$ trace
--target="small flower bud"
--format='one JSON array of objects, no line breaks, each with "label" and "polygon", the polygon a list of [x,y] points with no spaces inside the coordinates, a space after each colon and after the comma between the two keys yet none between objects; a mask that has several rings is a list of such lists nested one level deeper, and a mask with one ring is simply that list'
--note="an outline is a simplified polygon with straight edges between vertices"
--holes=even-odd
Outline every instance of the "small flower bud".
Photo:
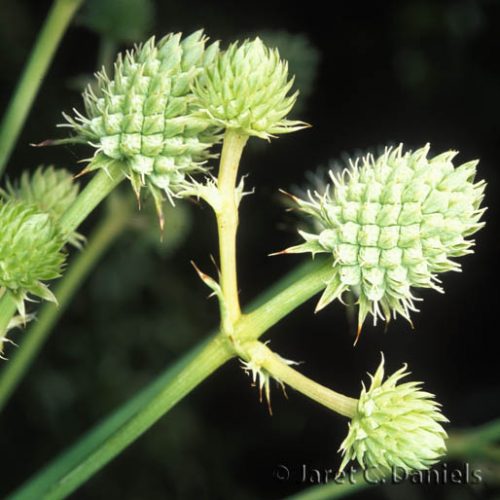
[{"label": "small flower bud", "polygon": [[479,221],[485,209],[480,207],[486,182],[474,182],[477,160],[454,167],[452,161],[456,153],[451,151],[428,159],[429,145],[418,150],[404,153],[401,146],[395,149],[388,149],[377,159],[370,155],[354,162],[340,175],[329,172],[333,184],[320,193],[309,194],[309,200],[296,199],[300,209],[313,217],[316,229],[314,234],[300,232],[306,243],[288,249],[284,253],[330,253],[333,259],[332,276],[318,304],[318,311],[347,291],[352,291],[358,298],[359,310],[358,319],[360,327],[368,314],[388,320],[398,313],[409,320],[411,311],[416,311],[412,288],[431,288],[442,292],[437,275],[443,272],[460,270],[460,264],[452,259],[472,252],[473,240],[469,238],[485,224]]},{"label": "small flower bud", "polygon": [[244,135],[255,136],[266,139],[276,134],[293,132],[306,126],[304,122],[288,120],[285,118],[295,103],[298,93],[288,95],[293,83],[293,79],[288,79],[288,64],[281,60],[278,51],[269,49],[258,37],[254,41],[247,40],[240,44],[234,43],[224,52],[219,54],[211,64],[207,65],[196,81],[194,91],[201,109],[201,115],[210,119],[214,124],[229,129],[233,129]]},{"label": "small flower bud", "polygon": [[445,440],[448,436],[440,423],[448,421],[441,413],[439,404],[433,400],[434,395],[420,390],[421,382],[409,382],[398,384],[400,380],[409,374],[404,366],[384,381],[384,357],[375,373],[371,378],[371,384],[368,390],[364,385],[357,405],[357,410],[349,425],[348,435],[339,448],[343,456],[339,474],[350,461],[356,459],[363,469],[371,469],[374,476],[376,471],[381,475],[391,473],[396,466],[407,472],[427,469],[438,461],[446,452]]},{"label": "small flower bud", "polygon": [[0,290],[8,290],[16,298],[18,310],[21,316],[25,315],[24,300],[30,295],[55,302],[55,298],[43,281],[51,280],[59,277],[66,257],[62,250],[64,243],[63,239],[49,214],[41,212],[34,205],[18,200],[12,200],[5,202],[0,202],[0,219],[2,223],[0,230]]},{"label": "small flower bud", "polygon": [[[72,205],[78,195],[79,187],[77,183],[73,182],[73,177],[71,173],[64,169],[57,169],[53,166],[44,167],[40,165],[33,174],[25,170],[18,182],[8,182],[5,190],[1,192],[2,196],[7,200],[12,199],[22,200],[37,207],[39,211],[48,213],[57,225],[64,212]],[[68,241],[75,246],[80,247],[84,238],[76,232],[68,236]]]}]

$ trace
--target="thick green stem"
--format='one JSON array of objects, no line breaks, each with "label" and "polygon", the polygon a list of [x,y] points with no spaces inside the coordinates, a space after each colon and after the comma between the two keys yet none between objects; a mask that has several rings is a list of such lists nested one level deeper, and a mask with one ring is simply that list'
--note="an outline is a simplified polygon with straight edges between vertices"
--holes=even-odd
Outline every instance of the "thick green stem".
[{"label": "thick green stem", "polygon": [[75,201],[62,217],[60,222],[60,226],[63,233],[70,234],[78,228],[78,227],[96,207],[125,177],[121,163],[117,161],[110,163],[106,169],[100,168],[82,192],[80,193]]},{"label": "thick green stem", "polygon": [[235,326],[235,337],[242,341],[255,340],[281,319],[285,317],[301,304],[324,289],[331,276],[331,259],[316,258],[314,262],[308,264],[300,269],[300,276],[293,281],[289,281],[287,285],[273,295],[266,293],[267,302],[261,303],[259,299],[259,307],[242,316]]},{"label": "thick green stem", "polygon": [[24,487],[8,497],[14,499],[61,499],[67,496],[119,453],[128,444],[136,439],[189,392],[233,356],[225,339],[216,337],[167,370],[156,383],[146,389],[108,419],[104,421],[71,449],[50,465]]},{"label": "thick green stem", "polygon": [[372,480],[367,481],[364,472],[359,472],[346,477],[343,476],[336,481],[332,480],[328,483],[308,488],[298,493],[288,497],[284,500],[332,500],[342,498],[346,498],[362,490],[376,485],[378,483]]},{"label": "thick green stem", "polygon": [[15,314],[17,307],[16,301],[13,295],[8,291],[4,290],[0,298],[0,357],[1,357],[5,340],[5,337],[7,333],[9,324]]},{"label": "thick green stem", "polygon": [[[24,499],[29,498],[58,499],[68,495],[135,440],[148,428],[221,365],[236,354],[226,336],[219,334],[190,353],[172,367],[167,369],[159,378],[88,434],[72,448],[35,476],[9,498]],[[265,296],[274,298],[257,308],[251,304],[252,313],[241,318],[237,323],[237,330],[247,339],[256,338],[264,333],[264,326],[270,327],[293,309],[324,288],[325,262],[318,259],[313,266],[309,264],[303,266],[273,287]],[[283,303],[279,302],[278,297],[283,297]],[[257,299],[256,303],[262,303],[262,299]],[[289,287],[291,292],[287,293]]]},{"label": "thick green stem", "polygon": [[86,277],[113,241],[125,228],[128,222],[128,211],[120,209],[125,203],[117,205],[112,205],[105,216],[91,234],[83,251],[77,255],[55,288],[54,292],[58,301],[58,305],[47,302],[42,306],[40,314],[24,335],[19,347],[15,351],[13,357],[6,363],[0,375],[0,411],[1,411],[46,340],[53,327],[65,310],[75,293],[83,283]]},{"label": "thick green stem", "polygon": [[449,457],[457,458],[464,457],[474,458],[483,456],[484,452],[491,449],[491,446],[500,443],[500,419],[497,419],[481,426],[469,430],[455,431],[447,442],[447,452]]},{"label": "thick green stem", "polygon": [[237,280],[236,251],[236,236],[238,224],[238,208],[239,200],[237,199],[236,182],[239,164],[243,149],[249,137],[228,129],[225,134],[219,169],[218,186],[220,197],[220,205],[216,211],[219,236],[219,244],[222,292],[227,310],[229,328],[231,329],[241,314],[239,300],[239,296]]},{"label": "thick green stem", "polygon": [[21,76],[14,94],[6,111],[0,126],[0,175],[4,170],[37,93],[60,41],[70,22],[83,0],[55,0],[33,49],[28,62]]},{"label": "thick green stem", "polygon": [[259,369],[262,369],[278,381],[286,384],[305,395],[341,415],[351,418],[356,414],[357,400],[336,392],[328,388],[323,386],[303,375],[290,366],[288,362],[273,352],[264,344],[260,342],[252,341],[245,346],[245,352],[248,356],[247,361],[251,361],[253,366]]}]

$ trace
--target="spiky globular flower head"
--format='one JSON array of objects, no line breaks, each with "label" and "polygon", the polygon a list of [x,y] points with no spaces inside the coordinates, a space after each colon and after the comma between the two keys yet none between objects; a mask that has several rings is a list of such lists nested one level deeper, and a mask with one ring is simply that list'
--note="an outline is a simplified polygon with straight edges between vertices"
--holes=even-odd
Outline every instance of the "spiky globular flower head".
[{"label": "spiky globular flower head", "polygon": [[[2,196],[6,199],[18,199],[34,205],[42,212],[48,213],[57,225],[62,216],[75,200],[79,192],[79,188],[78,184],[74,182],[72,174],[68,171],[64,169],[51,166],[44,167],[40,166],[31,175],[29,171],[24,171],[18,182],[8,182],[5,190],[1,192]],[[79,247],[84,237],[75,232],[68,236],[69,243]]]},{"label": "spiky globular flower head", "polygon": [[447,434],[440,423],[449,422],[441,413],[439,403],[434,401],[434,395],[421,390],[421,382],[411,382],[399,383],[401,379],[407,376],[406,365],[390,376],[384,381],[384,357],[372,378],[368,389],[363,385],[356,412],[349,424],[348,435],[339,448],[343,456],[339,474],[350,461],[355,459],[363,469],[370,469],[374,477],[378,474],[383,475],[393,472],[396,467],[408,472],[427,469],[437,462],[446,452],[446,442]]},{"label": "spiky globular flower head", "polygon": [[21,316],[25,315],[24,300],[30,295],[55,302],[55,298],[43,281],[51,280],[59,277],[66,257],[63,251],[64,241],[52,219],[48,213],[40,212],[35,205],[19,200],[10,200],[5,202],[0,202],[0,289],[10,291],[16,299],[18,310]]},{"label": "spiky globular flower head", "polygon": [[300,232],[306,243],[288,249],[284,253],[328,253],[333,256],[332,275],[318,304],[319,310],[350,289],[358,296],[359,310],[359,329],[368,313],[388,321],[392,315],[400,314],[409,320],[410,310],[415,310],[413,287],[432,288],[442,292],[437,274],[447,271],[460,271],[460,265],[452,259],[472,252],[473,240],[468,238],[484,225],[479,221],[485,209],[480,208],[485,186],[484,181],[474,182],[477,160],[454,167],[452,160],[457,153],[452,151],[428,159],[429,145],[415,151],[404,152],[401,145],[393,150],[389,148],[377,159],[370,155],[355,161],[340,175],[330,173],[332,184],[322,193],[310,193],[308,200],[296,199],[301,210],[313,216],[318,230],[313,233]]},{"label": "spiky globular flower head", "polygon": [[267,48],[258,37],[254,41],[246,40],[240,44],[234,43],[224,52],[219,54],[211,64],[206,66],[204,71],[196,81],[194,89],[203,116],[208,117],[215,124],[228,129],[233,129],[244,135],[260,137],[266,139],[277,134],[293,132],[306,126],[303,122],[285,119],[296,101],[298,93],[288,95],[294,80],[288,78],[288,64],[280,59],[279,51]]},{"label": "spiky globular flower head", "polygon": [[125,166],[125,173],[130,179],[137,194],[143,186],[148,187],[158,206],[165,194],[170,200],[189,175],[204,170],[203,163],[210,156],[209,149],[218,139],[215,129],[208,120],[194,114],[197,109],[191,89],[193,82],[204,66],[213,60],[218,50],[217,43],[205,48],[206,39],[200,30],[181,40],[181,34],[169,34],[156,43],[154,37],[117,59],[112,80],[103,71],[97,74],[97,86],[88,87],[84,94],[85,116],[77,112],[74,118],[66,116],[70,127],[76,132],[75,141],[87,142],[96,148],[96,155],[105,161],[92,161],[89,170],[107,165],[106,160],[120,160]]}]

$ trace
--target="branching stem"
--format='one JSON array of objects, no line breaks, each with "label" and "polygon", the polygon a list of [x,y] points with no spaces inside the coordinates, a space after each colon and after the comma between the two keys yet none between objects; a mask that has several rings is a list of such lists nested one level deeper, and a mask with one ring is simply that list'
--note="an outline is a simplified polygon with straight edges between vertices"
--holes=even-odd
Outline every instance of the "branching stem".
[{"label": "branching stem", "polygon": [[284,383],[326,407],[341,415],[351,418],[355,415],[357,406],[357,400],[336,392],[314,381],[295,370],[287,361],[272,351],[264,344],[258,341],[253,341],[244,346],[248,361],[255,367],[263,374],[268,374],[280,383]]},{"label": "branching stem", "polygon": [[[6,498],[13,499],[40,498],[49,499],[58,499],[66,497],[140,436],[179,401],[224,363],[236,355],[225,334],[218,334],[193,350],[169,368],[139,394],[132,398],[119,409],[92,430],[70,449],[55,460],[14,493]],[[236,330],[246,339],[257,338],[292,310],[310,298],[325,287],[325,261],[318,259],[315,263],[303,266],[278,283],[251,306],[252,313],[241,317],[236,326]]]}]

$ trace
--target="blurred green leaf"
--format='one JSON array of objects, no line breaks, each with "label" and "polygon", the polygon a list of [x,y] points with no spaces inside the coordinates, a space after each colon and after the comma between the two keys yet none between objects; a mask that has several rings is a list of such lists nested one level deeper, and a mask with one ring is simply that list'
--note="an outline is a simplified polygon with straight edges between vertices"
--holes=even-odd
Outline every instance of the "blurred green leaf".
[{"label": "blurred green leaf", "polygon": [[142,41],[149,33],[152,27],[155,13],[154,3],[150,0],[87,0],[82,16],[81,21],[85,26],[103,36],[117,42],[129,42]]}]

